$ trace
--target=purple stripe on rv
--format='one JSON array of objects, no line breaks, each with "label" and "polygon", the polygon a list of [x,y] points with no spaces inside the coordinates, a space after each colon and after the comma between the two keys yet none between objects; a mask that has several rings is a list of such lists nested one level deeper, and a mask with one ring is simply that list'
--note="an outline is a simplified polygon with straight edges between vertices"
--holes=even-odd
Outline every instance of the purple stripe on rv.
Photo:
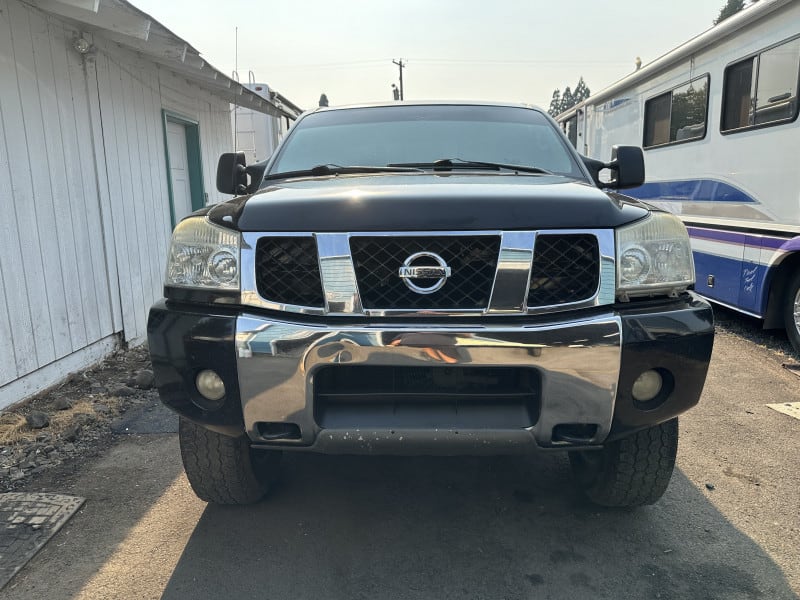
[{"label": "purple stripe on rv", "polygon": [[747,240],[752,242],[749,245],[753,246],[752,241],[755,237],[761,241],[760,247],[765,248],[788,250],[795,250],[800,249],[800,235],[792,238],[758,235],[757,234],[726,230],[720,230],[692,227],[687,227],[690,237],[695,238],[741,245],[747,244]]},{"label": "purple stripe on rv", "polygon": [[738,187],[722,181],[713,179],[696,179],[692,180],[671,180],[646,183],[639,187],[626,190],[625,194],[642,200],[709,202],[759,203],[757,199],[752,197]]},{"label": "purple stripe on rv", "polygon": [[796,236],[786,241],[784,239],[784,244],[780,246],[780,249],[787,252],[794,251],[800,251],[800,236]]}]

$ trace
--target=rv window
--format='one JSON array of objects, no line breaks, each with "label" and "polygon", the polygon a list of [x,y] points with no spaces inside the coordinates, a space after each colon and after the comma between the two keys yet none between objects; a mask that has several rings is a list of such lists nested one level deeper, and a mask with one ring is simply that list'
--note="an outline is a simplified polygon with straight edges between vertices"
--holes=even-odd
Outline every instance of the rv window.
[{"label": "rv window", "polygon": [[758,124],[793,118],[797,105],[798,77],[798,68],[800,64],[800,39],[797,39],[765,52],[759,58],[759,63],[755,109],[754,123]]},{"label": "rv window", "polygon": [[644,146],[648,147],[656,145],[665,144],[669,142],[671,93],[671,91],[647,102],[645,108],[645,131]]},{"label": "rv window", "polygon": [[750,122],[751,96],[754,58],[729,66],[725,73],[723,121],[722,127],[723,131],[748,126]]},{"label": "rv window", "polygon": [[708,77],[692,82],[680,88],[673,90],[670,129],[670,141],[682,141],[701,138],[705,136],[708,89]]},{"label": "rv window", "polygon": [[773,123],[778,123],[793,119],[797,116],[798,74],[800,67],[800,38],[796,38],[731,66],[725,72],[722,131],[726,131]]},{"label": "rv window", "polygon": [[644,134],[643,144],[645,148],[673,143],[700,139],[705,136],[709,76],[706,75],[647,101],[645,105]]},{"label": "rv window", "polygon": [[565,132],[567,136],[573,147],[577,148],[577,115],[569,119],[564,123],[565,128]]}]

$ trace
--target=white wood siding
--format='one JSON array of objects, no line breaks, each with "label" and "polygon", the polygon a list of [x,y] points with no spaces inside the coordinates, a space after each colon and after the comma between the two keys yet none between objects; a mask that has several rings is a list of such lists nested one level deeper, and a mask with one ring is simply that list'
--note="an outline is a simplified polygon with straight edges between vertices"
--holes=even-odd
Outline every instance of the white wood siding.
[{"label": "white wood siding", "polygon": [[209,202],[218,202],[225,198],[215,190],[213,178],[219,154],[231,149],[230,109],[228,103],[151,62],[139,59],[133,54],[102,38],[94,38],[97,50],[95,61],[100,102],[100,116],[106,159],[111,215],[115,243],[124,335],[127,341],[141,341],[146,334],[146,321],[148,308],[163,295],[163,278],[171,228],[162,108],[199,123],[205,192]]},{"label": "white wood siding", "polygon": [[3,282],[3,313],[0,317],[0,331],[7,342],[0,356],[0,386],[75,352],[113,333],[112,313],[95,173],[86,84],[81,58],[69,47],[72,34],[62,24],[14,0],[0,0],[0,136],[3,145],[0,154],[0,198],[3,214],[0,224],[0,276]]},{"label": "white wood siding", "polygon": [[60,362],[74,370],[77,356],[94,357],[101,339],[106,347],[110,336],[119,333],[132,344],[145,339],[148,308],[162,296],[163,274],[171,227],[162,108],[198,123],[206,202],[218,202],[225,198],[213,188],[217,157],[233,147],[229,105],[225,100],[102,37],[85,35],[97,49],[83,58],[71,47],[78,28],[16,0],[0,0],[0,275],[0,401],[0,408],[17,400],[11,390],[34,389],[19,378],[41,374],[40,388],[68,374],[54,367]]}]

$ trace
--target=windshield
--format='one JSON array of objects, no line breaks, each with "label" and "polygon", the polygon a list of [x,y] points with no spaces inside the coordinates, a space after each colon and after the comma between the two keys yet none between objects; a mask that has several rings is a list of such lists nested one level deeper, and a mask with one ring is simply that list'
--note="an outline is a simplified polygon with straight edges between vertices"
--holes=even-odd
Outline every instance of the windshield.
[{"label": "windshield", "polygon": [[406,105],[325,111],[309,115],[300,121],[283,146],[270,169],[271,174],[303,170],[319,165],[341,165],[379,166],[408,163],[430,163],[442,159],[458,159],[537,167],[561,175],[583,178],[583,174],[567,148],[558,130],[539,112],[523,108],[488,106],[430,105]]}]

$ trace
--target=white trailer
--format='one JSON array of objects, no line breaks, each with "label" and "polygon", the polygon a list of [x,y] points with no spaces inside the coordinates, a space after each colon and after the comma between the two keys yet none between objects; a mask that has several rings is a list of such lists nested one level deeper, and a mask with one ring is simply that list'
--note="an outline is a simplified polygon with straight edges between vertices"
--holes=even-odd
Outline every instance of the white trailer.
[{"label": "white trailer", "polygon": [[269,158],[300,111],[295,105],[285,106],[279,101],[283,98],[271,90],[267,84],[255,82],[252,76],[250,82],[242,85],[270,102],[277,104],[282,110],[284,114],[276,116],[257,111],[247,107],[235,106],[232,113],[233,128],[236,133],[235,150],[245,152],[247,164],[264,161]]},{"label": "white trailer", "polygon": [[800,167],[800,124],[798,120],[798,83],[800,71],[800,2],[793,0],[763,0],[689,41],[556,117],[570,140],[583,155],[600,160],[611,145],[641,145],[645,152],[647,183],[626,193],[680,215],[690,231],[696,267],[697,291],[713,301],[763,320],[765,328],[785,327],[793,346],[800,354]]}]

